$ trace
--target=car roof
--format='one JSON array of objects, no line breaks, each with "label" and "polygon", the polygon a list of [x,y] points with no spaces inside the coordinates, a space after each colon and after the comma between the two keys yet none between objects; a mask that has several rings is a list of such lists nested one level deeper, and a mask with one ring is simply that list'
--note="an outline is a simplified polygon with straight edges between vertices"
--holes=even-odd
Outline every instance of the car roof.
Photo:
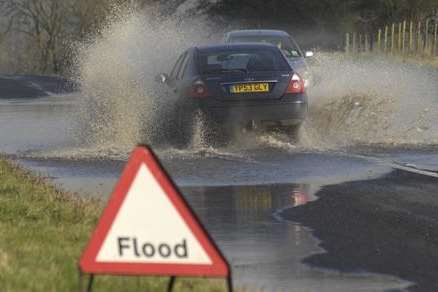
[{"label": "car roof", "polygon": [[285,37],[290,36],[287,32],[279,30],[258,29],[257,29],[249,29],[245,30],[237,30],[231,31],[227,33],[227,36],[254,36],[258,35],[269,36],[280,36]]},{"label": "car roof", "polygon": [[205,52],[224,51],[222,50],[233,49],[239,50],[246,49],[259,49],[257,48],[264,49],[279,50],[275,45],[268,43],[233,43],[231,44],[219,44],[213,45],[199,46],[194,48],[198,50],[198,51]]}]

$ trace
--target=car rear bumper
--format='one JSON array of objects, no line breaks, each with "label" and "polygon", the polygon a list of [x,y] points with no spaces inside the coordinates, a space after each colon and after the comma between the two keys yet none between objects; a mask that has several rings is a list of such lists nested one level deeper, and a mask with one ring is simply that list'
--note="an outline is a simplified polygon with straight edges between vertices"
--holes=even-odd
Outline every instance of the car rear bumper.
[{"label": "car rear bumper", "polygon": [[200,102],[198,105],[205,115],[220,123],[245,123],[251,121],[262,122],[287,122],[288,125],[296,125],[302,123],[306,116],[308,108],[307,101],[307,97],[303,95],[299,98],[275,101],[246,103],[228,102],[213,103],[207,102]]}]

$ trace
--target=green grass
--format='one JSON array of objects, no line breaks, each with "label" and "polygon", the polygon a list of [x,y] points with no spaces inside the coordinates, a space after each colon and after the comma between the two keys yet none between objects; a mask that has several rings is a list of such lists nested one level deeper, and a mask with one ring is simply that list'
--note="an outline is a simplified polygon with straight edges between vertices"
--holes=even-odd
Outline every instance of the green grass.
[{"label": "green grass", "polygon": [[[0,290],[4,292],[9,291],[78,291],[78,275],[77,264],[81,253],[89,238],[92,231],[96,224],[103,206],[102,202],[82,199],[75,195],[61,192],[42,179],[0,158]],[[165,291],[168,278],[96,276],[94,284],[94,291]],[[175,291],[225,291],[224,281],[220,280],[198,279],[177,279]]]}]

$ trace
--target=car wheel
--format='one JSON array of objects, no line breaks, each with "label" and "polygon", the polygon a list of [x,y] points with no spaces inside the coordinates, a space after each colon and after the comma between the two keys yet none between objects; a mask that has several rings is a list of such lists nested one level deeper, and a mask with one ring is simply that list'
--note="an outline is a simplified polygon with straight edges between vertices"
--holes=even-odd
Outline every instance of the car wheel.
[{"label": "car wheel", "polygon": [[210,146],[226,146],[229,142],[231,139],[232,133],[231,135],[231,130],[227,129],[221,124],[208,117],[204,117],[204,125],[203,138],[204,142]]},{"label": "car wheel", "polygon": [[193,110],[189,110],[186,108],[178,108],[176,114],[176,126],[174,130],[175,135],[174,136],[174,143],[175,147],[180,148],[184,148],[184,149],[188,147],[192,141],[193,134],[194,120],[194,114]]},{"label": "car wheel", "polygon": [[300,134],[301,124],[297,125],[295,125],[285,126],[283,127],[283,131],[287,136],[291,138],[295,141],[298,142],[300,137]]}]

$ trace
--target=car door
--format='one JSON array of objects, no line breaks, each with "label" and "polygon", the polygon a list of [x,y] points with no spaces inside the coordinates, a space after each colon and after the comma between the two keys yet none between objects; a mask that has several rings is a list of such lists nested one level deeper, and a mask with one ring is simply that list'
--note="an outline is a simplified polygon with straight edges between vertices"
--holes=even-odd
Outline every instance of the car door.
[{"label": "car door", "polygon": [[188,52],[187,54],[187,51],[180,55],[180,56],[174,66],[169,76],[169,80],[168,84],[176,98],[177,99],[182,96],[183,92],[183,83],[182,74],[184,66],[186,63]]},{"label": "car door", "polygon": [[304,53],[296,42],[292,37],[289,37],[284,41],[287,42],[290,48],[289,49],[289,50],[294,53],[291,53],[292,56],[288,58],[289,62],[294,70],[303,77],[306,73],[308,71],[308,67],[304,57]]},{"label": "car door", "polygon": [[164,85],[159,88],[160,93],[165,100],[169,99],[174,100],[175,100],[176,94],[175,88],[176,77],[176,73],[178,69],[178,68],[181,64],[183,55],[180,55],[175,63],[171,68],[170,72],[167,74],[167,79],[165,80],[158,79],[162,76],[160,74],[159,78],[157,75],[157,80]]}]

